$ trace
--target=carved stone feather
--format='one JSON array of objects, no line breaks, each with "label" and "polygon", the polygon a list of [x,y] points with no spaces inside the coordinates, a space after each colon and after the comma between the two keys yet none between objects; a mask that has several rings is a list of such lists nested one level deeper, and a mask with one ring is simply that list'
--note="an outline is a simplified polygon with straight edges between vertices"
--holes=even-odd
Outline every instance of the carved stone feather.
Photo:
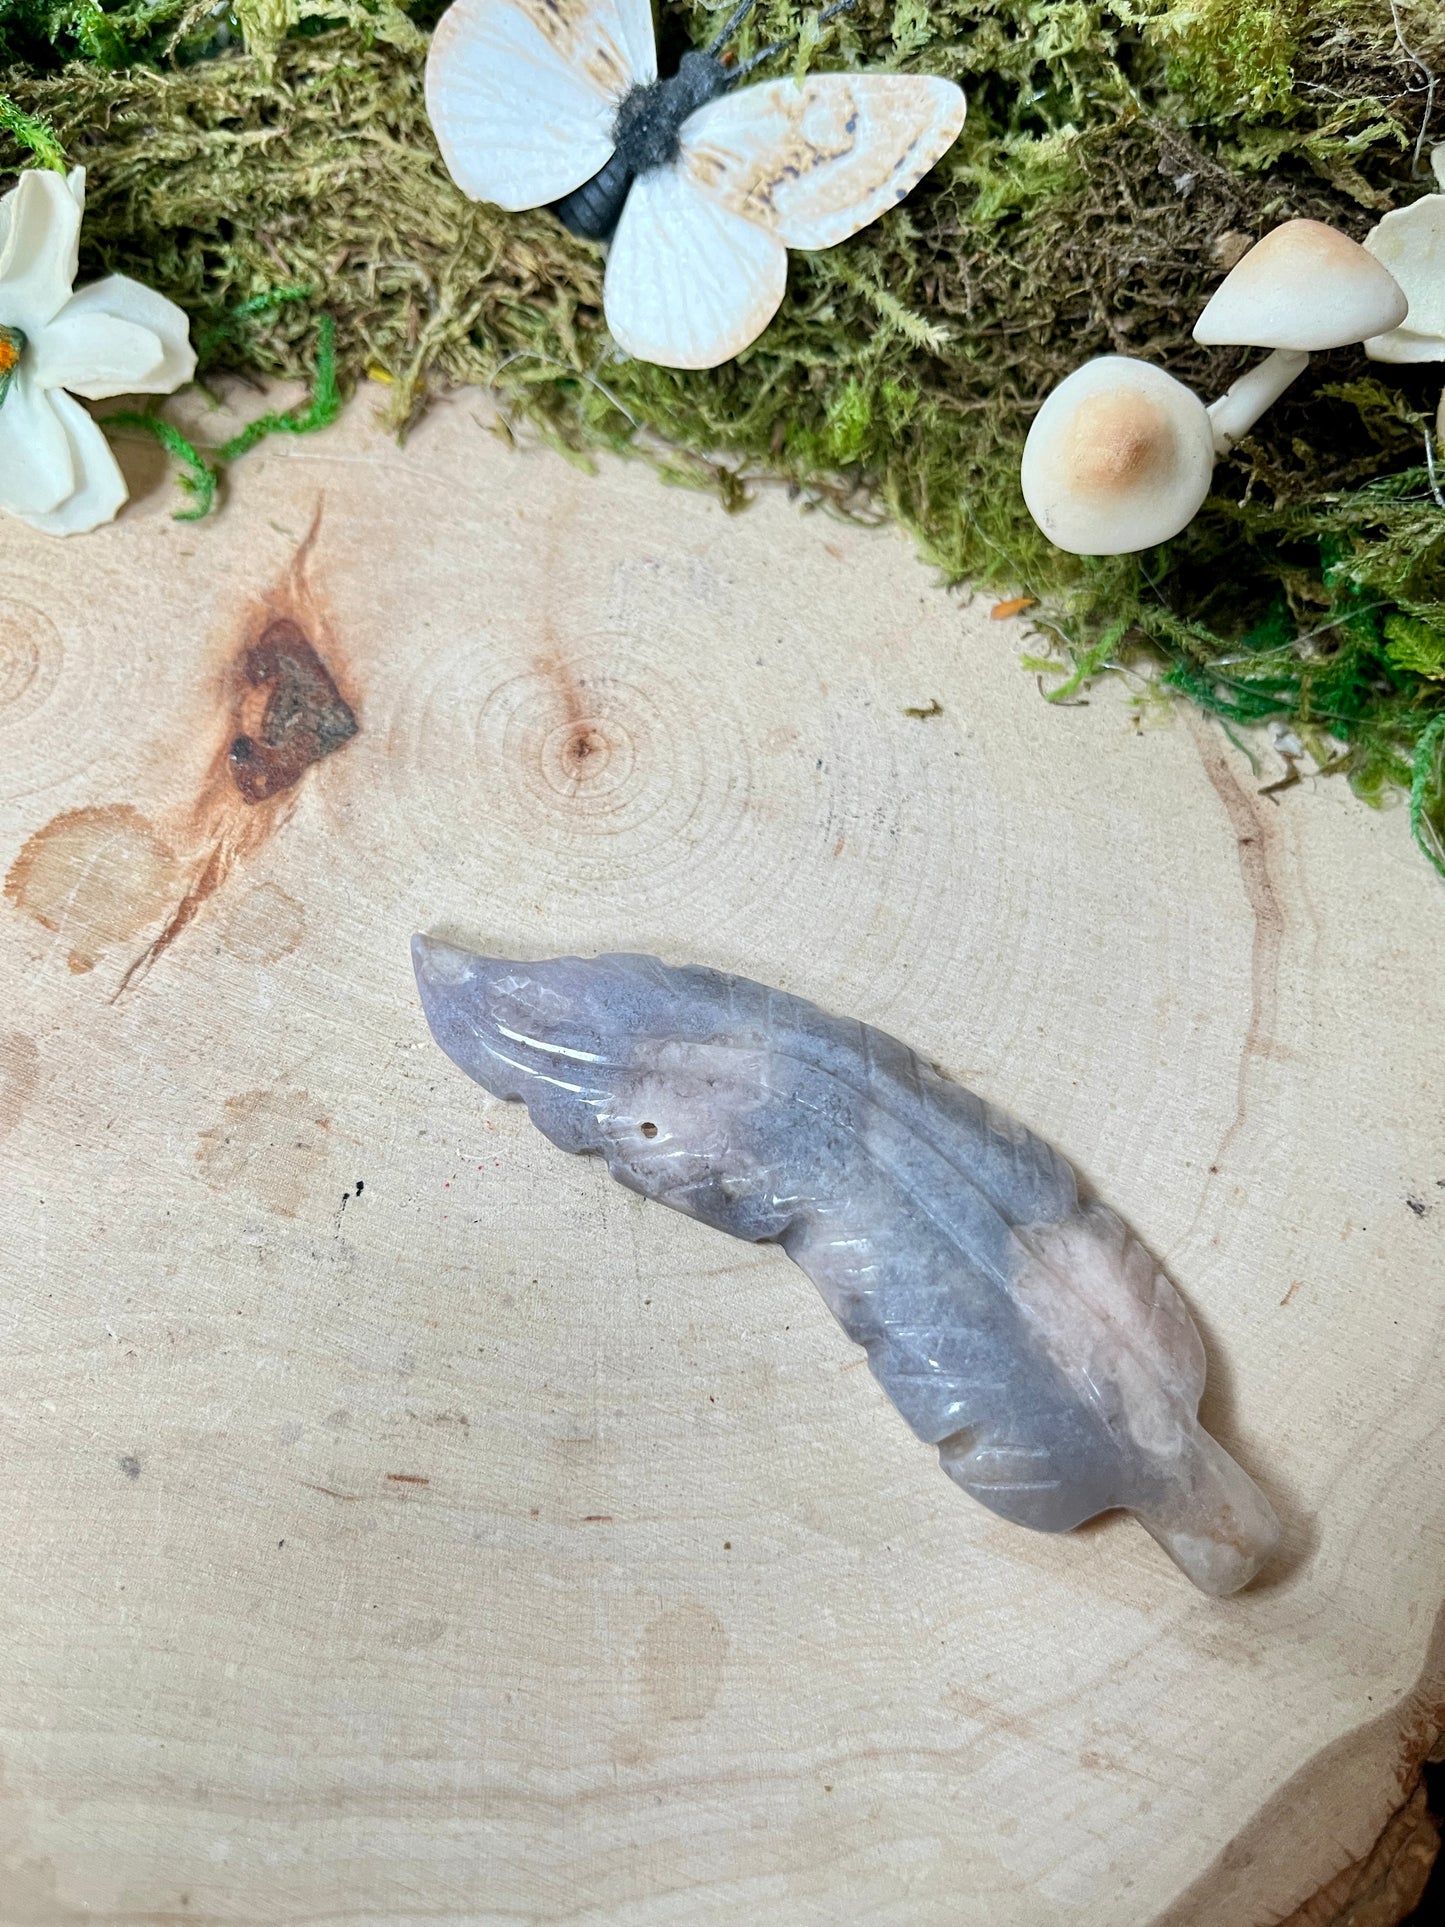
[{"label": "carved stone feather", "polygon": [[1278,1540],[1277,1518],[1253,1482],[1197,1421],[1206,1361],[1192,1317],[1156,1262],[1106,1205],[1080,1201],[1073,1169],[1040,1139],[883,1033],[740,977],[631,954],[525,963],[485,957],[420,936],[412,946],[424,1010],[438,1044],[494,1096],[524,1101],[537,1128],[565,1151],[601,1153],[614,1177],[635,1190],[745,1240],[778,1242],[814,1282],[892,1402],[957,1483],[1001,1517],[1039,1530],[1064,1531],[1109,1508],[1130,1509],[1198,1587],[1225,1595],[1251,1580]]}]

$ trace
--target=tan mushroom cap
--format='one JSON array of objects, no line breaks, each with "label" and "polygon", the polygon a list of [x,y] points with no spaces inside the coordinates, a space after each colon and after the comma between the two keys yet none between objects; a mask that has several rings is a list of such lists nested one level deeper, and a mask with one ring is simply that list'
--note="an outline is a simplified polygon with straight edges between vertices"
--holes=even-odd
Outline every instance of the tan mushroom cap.
[{"label": "tan mushroom cap", "polygon": [[1427,194],[1408,206],[1387,213],[1366,238],[1365,248],[1391,272],[1410,304],[1402,325],[1367,339],[1364,347],[1369,358],[1390,363],[1412,363],[1445,360],[1445,147],[1436,147],[1431,159],[1442,191]]},{"label": "tan mushroom cap", "polygon": [[1242,345],[1313,352],[1358,342],[1397,327],[1405,318],[1409,303],[1389,271],[1362,246],[1324,223],[1296,218],[1269,232],[1240,260],[1211,298],[1194,329],[1194,339],[1205,345]]},{"label": "tan mushroom cap", "polygon": [[1021,464],[1021,482],[1026,503],[1040,529],[1057,546],[1071,553],[1097,555],[1132,553],[1171,538],[1193,518],[1208,493],[1215,458],[1211,425],[1204,404],[1185,386],[1154,365],[1122,356],[1104,356],[1081,365],[1049,395],[1030,429]]}]

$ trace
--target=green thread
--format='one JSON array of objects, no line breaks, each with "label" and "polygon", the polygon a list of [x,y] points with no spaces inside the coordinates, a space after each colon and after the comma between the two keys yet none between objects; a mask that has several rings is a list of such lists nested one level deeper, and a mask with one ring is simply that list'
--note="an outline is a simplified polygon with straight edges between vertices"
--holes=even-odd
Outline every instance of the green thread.
[{"label": "green thread", "polygon": [[243,335],[245,324],[271,314],[286,305],[311,299],[316,291],[309,287],[289,287],[275,290],[267,290],[237,304],[197,336],[194,344],[199,364],[204,367],[222,346],[233,344]]},{"label": "green thread", "polygon": [[197,521],[208,515],[214,505],[219,477],[211,461],[180,430],[157,414],[149,412],[119,411],[104,418],[106,428],[125,427],[139,430],[152,436],[165,451],[182,463],[184,472],[178,477],[180,487],[191,495],[195,505],[188,510],[176,511],[173,519],[180,521]]},{"label": "green thread", "polygon": [[268,413],[254,420],[214,451],[214,460],[222,469],[237,460],[268,436],[278,433],[298,435],[315,432],[333,423],[339,414],[342,399],[338,385],[335,346],[335,324],[332,317],[323,315],[320,324],[315,366],[310,396],[305,403],[283,413]]},{"label": "green thread", "polygon": [[306,401],[289,411],[263,414],[215,448],[202,449],[157,413],[120,411],[106,418],[106,425],[134,428],[150,435],[183,466],[178,485],[192,498],[193,507],[174,513],[177,521],[199,521],[213,510],[222,476],[232,464],[273,433],[308,434],[332,424],[340,411],[341,399],[337,378],[333,319],[328,316],[321,319],[311,392]]}]

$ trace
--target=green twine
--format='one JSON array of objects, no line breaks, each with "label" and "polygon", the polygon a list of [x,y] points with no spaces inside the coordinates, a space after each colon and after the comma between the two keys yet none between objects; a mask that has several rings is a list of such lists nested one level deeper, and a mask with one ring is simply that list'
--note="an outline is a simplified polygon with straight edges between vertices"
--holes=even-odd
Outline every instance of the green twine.
[{"label": "green twine", "polygon": [[[246,321],[257,319],[286,305],[311,299],[317,291],[311,286],[294,286],[264,292],[239,303],[232,308],[217,322],[197,335],[195,346],[198,360],[203,366],[217,348],[235,339]],[[334,369],[334,318],[330,323],[333,333],[333,373]]]},{"label": "green twine", "polygon": [[167,453],[178,459],[187,470],[178,477],[181,488],[191,495],[195,503],[193,508],[175,512],[174,520],[198,521],[210,513],[214,505],[219,475],[193,443],[176,427],[155,414],[124,411],[105,418],[108,426],[118,425],[136,428],[151,434]]},{"label": "green twine", "polygon": [[[326,315],[320,321],[314,377],[308,400],[285,413],[271,412],[257,418],[214,449],[200,449],[175,426],[154,413],[121,412],[107,418],[107,424],[131,427],[149,434],[184,466],[178,482],[195,506],[175,512],[174,520],[199,521],[212,512],[222,472],[273,433],[308,434],[332,424],[340,413],[341,401],[336,365],[334,320]],[[258,297],[263,304],[275,306],[278,296]],[[290,291],[283,291],[279,299],[301,298]],[[256,301],[244,305],[259,312]]]},{"label": "green twine", "polygon": [[1441,750],[1445,743],[1445,713],[1440,713],[1427,725],[1417,742],[1412,764],[1409,804],[1410,829],[1417,846],[1441,875],[1445,877],[1445,822],[1445,773],[1441,767]]},{"label": "green twine", "polygon": [[306,403],[284,413],[271,412],[254,420],[214,452],[216,461],[223,467],[238,459],[262,440],[274,433],[304,434],[314,432],[333,423],[340,412],[341,398],[337,378],[334,319],[324,315],[320,320],[316,362],[311,394]]}]

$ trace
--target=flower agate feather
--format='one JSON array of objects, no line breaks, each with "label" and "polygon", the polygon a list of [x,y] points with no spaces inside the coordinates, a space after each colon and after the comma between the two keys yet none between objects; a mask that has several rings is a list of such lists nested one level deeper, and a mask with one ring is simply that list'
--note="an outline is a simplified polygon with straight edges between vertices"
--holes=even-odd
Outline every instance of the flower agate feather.
[{"label": "flower agate feather", "polygon": [[814,1282],[899,1412],[955,1481],[1001,1517],[1039,1530],[1064,1531],[1112,1507],[1131,1510],[1197,1586],[1221,1595],[1247,1584],[1277,1542],[1278,1522],[1258,1488],[1196,1420],[1206,1364],[1191,1316],[1153,1259],[1105,1205],[1080,1202],[1073,1170],[1040,1139],[882,1033],[741,977],[629,955],[527,962],[490,959],[420,936],[412,944],[423,1007],[437,1043],[494,1096],[524,1101],[537,1128],[565,1151],[602,1153],[613,1176],[633,1189],[745,1240],[777,1241]]}]

